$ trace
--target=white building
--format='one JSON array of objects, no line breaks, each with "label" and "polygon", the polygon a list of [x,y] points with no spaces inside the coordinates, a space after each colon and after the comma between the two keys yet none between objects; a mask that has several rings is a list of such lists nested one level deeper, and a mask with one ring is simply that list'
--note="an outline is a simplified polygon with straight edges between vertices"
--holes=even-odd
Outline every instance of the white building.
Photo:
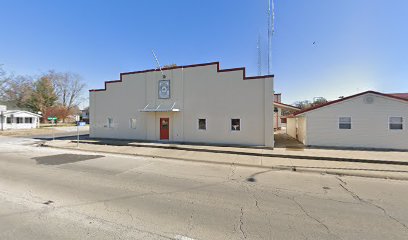
[{"label": "white building", "polygon": [[221,70],[218,62],[203,64],[174,67],[163,69],[163,74],[156,69],[135,72],[121,73],[120,80],[105,82],[105,89],[90,90],[90,136],[96,138],[136,139],[141,140],[158,141],[187,142],[223,144],[252,145],[274,147],[273,132],[273,75],[264,76],[246,77],[244,68],[225,69]]},{"label": "white building", "polygon": [[35,128],[39,127],[39,122],[41,115],[21,110],[9,110],[4,106],[0,106],[0,130],[21,129],[28,129]]},{"label": "white building", "polygon": [[288,118],[287,129],[288,134],[308,146],[342,147],[355,148],[403,149],[408,150],[408,98],[405,98],[400,95],[387,94],[371,91],[361,93],[337,100],[315,107],[300,111],[294,114],[293,118]]},{"label": "white building", "polygon": [[279,94],[274,94],[274,129],[276,130],[280,130],[283,126],[283,128],[287,128],[286,127],[287,120],[286,115],[282,114],[285,112],[288,116],[289,115],[296,112],[300,110],[300,108],[287,104],[282,103],[281,100],[281,93],[277,93]]}]

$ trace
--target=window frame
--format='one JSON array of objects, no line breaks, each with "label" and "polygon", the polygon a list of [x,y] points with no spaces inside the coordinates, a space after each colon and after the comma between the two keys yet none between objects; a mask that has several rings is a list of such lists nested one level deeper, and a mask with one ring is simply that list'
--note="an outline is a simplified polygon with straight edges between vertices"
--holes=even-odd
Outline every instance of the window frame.
[{"label": "window frame", "polygon": [[[206,120],[208,119],[204,118],[198,118],[197,123],[198,124],[197,129],[201,131],[206,131],[207,129],[207,121]],[[200,126],[200,120],[204,120],[204,129],[201,129]]]},{"label": "window frame", "polygon": [[[352,130],[352,117],[350,116],[342,116],[338,117],[338,130]],[[349,118],[350,120],[350,122],[349,123],[341,122],[342,117],[343,118]],[[351,126],[348,128],[341,128],[341,124],[348,124]]]},{"label": "window frame", "polygon": [[19,124],[24,124],[24,117],[16,117],[16,123]]},{"label": "window frame", "polygon": [[[400,116],[389,116],[388,119],[388,130],[391,131],[400,131],[404,130],[404,117]],[[401,119],[401,123],[397,123],[399,124],[401,125],[401,128],[391,128],[391,118],[399,118]],[[392,123],[395,125],[396,123]]]},{"label": "window frame", "polygon": [[112,117],[108,117],[107,120],[107,126],[106,124],[107,128],[113,128],[113,124],[114,126],[113,121],[114,121]]},{"label": "window frame", "polygon": [[[233,132],[240,132],[242,127],[242,123],[241,118],[231,118],[230,121],[230,131]],[[239,122],[239,129],[233,129],[233,120],[238,120]]]},{"label": "window frame", "polygon": [[[137,129],[137,121],[138,123],[137,118],[130,118],[129,121],[129,128],[132,129]],[[133,127],[133,119],[135,121],[135,125]]]},{"label": "window frame", "polygon": [[[32,124],[33,122],[33,118],[31,117],[24,117],[24,123],[27,124]],[[29,120],[28,122],[26,121]]]}]

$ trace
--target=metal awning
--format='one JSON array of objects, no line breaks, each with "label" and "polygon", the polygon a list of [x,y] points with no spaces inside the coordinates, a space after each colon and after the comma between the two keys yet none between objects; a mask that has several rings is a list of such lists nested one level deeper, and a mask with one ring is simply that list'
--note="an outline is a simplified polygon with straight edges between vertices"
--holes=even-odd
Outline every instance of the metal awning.
[{"label": "metal awning", "polygon": [[181,110],[178,108],[176,108],[176,102],[173,102],[175,103],[168,105],[170,104],[161,103],[163,104],[147,104],[144,108],[139,110],[141,112],[178,112]]}]

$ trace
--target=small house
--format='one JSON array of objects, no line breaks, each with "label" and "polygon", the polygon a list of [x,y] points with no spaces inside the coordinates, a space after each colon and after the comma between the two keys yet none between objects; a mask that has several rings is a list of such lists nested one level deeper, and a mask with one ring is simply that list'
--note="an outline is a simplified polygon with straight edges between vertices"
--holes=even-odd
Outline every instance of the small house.
[{"label": "small house", "polygon": [[388,94],[372,91],[367,91],[358,94],[343,98],[297,112],[292,117],[287,119],[287,134],[297,139],[305,145],[312,146],[356,148],[399,149],[408,150],[408,94]]},{"label": "small house", "polygon": [[41,115],[33,113],[28,111],[20,110],[7,110],[7,109],[3,104],[0,108],[0,130],[23,129],[28,129],[37,128],[39,127],[40,119]]}]

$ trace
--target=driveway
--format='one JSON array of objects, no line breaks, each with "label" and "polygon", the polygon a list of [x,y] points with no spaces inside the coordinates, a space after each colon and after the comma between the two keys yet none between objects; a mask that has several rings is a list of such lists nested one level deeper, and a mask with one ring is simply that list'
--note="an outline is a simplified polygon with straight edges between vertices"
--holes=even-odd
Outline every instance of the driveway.
[{"label": "driveway", "polygon": [[303,150],[305,147],[302,143],[291,137],[283,131],[281,130],[274,133],[275,140],[275,148],[285,148],[289,150]]}]

